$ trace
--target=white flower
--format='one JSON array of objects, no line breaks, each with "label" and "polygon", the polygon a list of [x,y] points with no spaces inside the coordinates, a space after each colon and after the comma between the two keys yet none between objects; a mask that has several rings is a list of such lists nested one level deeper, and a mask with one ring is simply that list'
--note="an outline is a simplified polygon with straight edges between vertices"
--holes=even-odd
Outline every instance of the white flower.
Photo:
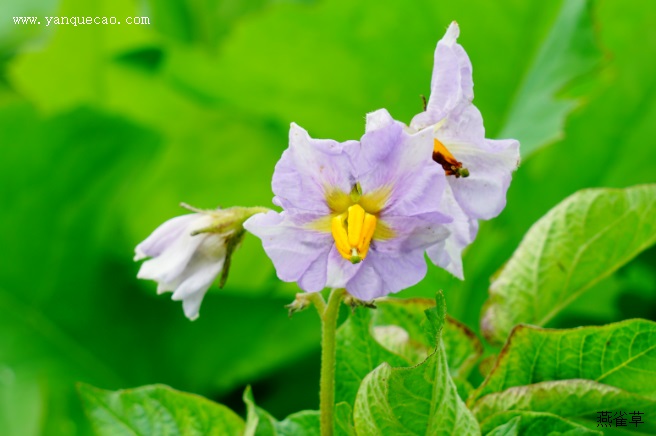
[{"label": "white flower", "polygon": [[202,211],[194,209],[197,213],[180,216],[169,220],[162,224],[145,240],[135,248],[135,261],[150,257],[141,265],[137,278],[148,279],[158,282],[157,294],[169,291],[173,292],[172,300],[182,301],[185,315],[192,321],[199,316],[199,309],[203,298],[213,281],[221,273],[221,288],[227,277],[230,256],[244,236],[243,221],[261,208],[231,208],[222,210]]}]

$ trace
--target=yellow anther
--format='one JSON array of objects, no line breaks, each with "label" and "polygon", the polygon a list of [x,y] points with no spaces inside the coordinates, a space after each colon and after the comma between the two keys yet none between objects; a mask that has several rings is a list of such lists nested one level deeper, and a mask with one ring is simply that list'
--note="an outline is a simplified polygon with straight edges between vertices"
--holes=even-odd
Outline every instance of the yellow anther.
[{"label": "yellow anther", "polygon": [[367,254],[370,244],[372,238],[375,231],[377,222],[377,218],[373,215],[369,214],[365,214],[363,225],[361,241],[357,247],[362,257],[365,258]]},{"label": "yellow anther", "polygon": [[345,225],[347,214],[343,213],[331,219],[331,228],[336,247],[340,253],[344,258],[349,259],[350,257],[351,248],[349,244],[348,237]]},{"label": "yellow anther", "polygon": [[362,239],[362,230],[365,213],[364,209],[360,205],[356,204],[348,208],[348,242],[351,247],[357,247],[360,243]]},{"label": "yellow anther", "polygon": [[375,216],[366,212],[358,203],[349,207],[346,212],[331,219],[331,228],[336,247],[342,256],[353,263],[358,263],[366,257],[376,226],[377,220]]}]

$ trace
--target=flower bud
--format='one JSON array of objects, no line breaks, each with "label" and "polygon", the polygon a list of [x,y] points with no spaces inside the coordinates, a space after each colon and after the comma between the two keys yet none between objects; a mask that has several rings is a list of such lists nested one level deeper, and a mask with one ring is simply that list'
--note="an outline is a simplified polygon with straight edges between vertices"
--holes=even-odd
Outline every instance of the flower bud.
[{"label": "flower bud", "polygon": [[135,248],[135,261],[148,258],[142,265],[136,277],[143,279],[149,279],[158,282],[157,293],[173,292],[172,300],[182,301],[185,315],[192,320],[198,317],[201,302],[211,283],[220,275],[220,288],[224,285],[229,271],[231,255],[240,244],[245,234],[243,222],[252,215],[268,210],[264,208],[251,208],[237,207],[213,210],[199,210],[183,204],[182,206],[195,212],[168,220],[157,228],[150,236]]}]

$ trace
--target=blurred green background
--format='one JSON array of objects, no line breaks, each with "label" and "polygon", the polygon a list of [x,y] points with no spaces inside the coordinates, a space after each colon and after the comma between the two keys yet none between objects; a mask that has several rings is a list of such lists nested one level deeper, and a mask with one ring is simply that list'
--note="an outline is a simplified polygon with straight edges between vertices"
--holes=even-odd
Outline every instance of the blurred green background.
[{"label": "blurred green background", "polygon": [[[405,123],[421,109],[420,93],[428,96],[434,46],[452,20],[460,22],[462,42],[474,65],[475,102],[484,115],[488,137],[515,137],[522,141],[523,162],[508,193],[508,206],[499,218],[483,224],[478,238],[465,256],[465,283],[431,266],[427,279],[401,296],[433,296],[437,289],[445,289],[450,314],[476,329],[490,278],[510,255],[532,223],[569,194],[586,187],[621,187],[656,181],[656,30],[656,7],[652,1],[545,2],[469,0],[462,1],[298,0],[99,0],[7,0],[0,5],[0,375],[0,435],[89,434],[74,386],[78,380],[111,390],[159,382],[210,397],[243,412],[240,397],[245,386],[252,383],[258,403],[279,418],[299,409],[317,408],[319,321],[310,310],[290,318],[282,306],[292,300],[296,285],[279,283],[256,238],[248,238],[235,257],[227,287],[207,294],[198,321],[190,323],[168,295],[156,296],[154,283],[136,280],[138,265],[132,262],[133,247],[163,221],[184,212],[176,206],[183,201],[202,208],[237,205],[271,205],[270,179],[276,162],[287,144],[288,123],[295,121],[316,137],[357,140],[363,132],[365,113],[384,107]],[[653,248],[587,293],[551,325],[599,324],[630,317],[656,318],[656,252]],[[45,16],[149,16],[151,25],[44,25]],[[40,16],[42,25],[14,25],[12,16]]]}]

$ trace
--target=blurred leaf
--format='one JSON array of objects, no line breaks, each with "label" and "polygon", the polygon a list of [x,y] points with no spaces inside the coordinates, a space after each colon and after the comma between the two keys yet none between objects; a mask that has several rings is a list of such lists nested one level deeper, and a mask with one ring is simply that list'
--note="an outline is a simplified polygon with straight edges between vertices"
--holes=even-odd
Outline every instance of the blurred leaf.
[{"label": "blurred leaf", "polygon": [[600,189],[582,191],[566,199],[536,223],[529,231],[509,261],[494,280],[490,288],[490,295],[482,321],[482,329],[486,337],[494,342],[502,342],[514,325],[524,322],[543,325],[590,287],[628,262],[638,254],[656,242],[656,185],[645,185],[622,190]]},{"label": "blurred leaf", "polygon": [[[320,411],[303,411],[295,413],[289,416],[282,421],[278,421],[268,413],[256,405],[253,398],[252,390],[248,387],[244,393],[243,398],[247,406],[247,414],[246,429],[243,436],[276,436],[313,435],[320,436]],[[335,415],[335,432],[336,436],[354,436],[352,425],[350,422],[351,413],[351,409],[349,405],[343,402],[337,404],[334,411]]]},{"label": "blurred leaf", "polygon": [[486,434],[486,436],[518,436],[518,432],[519,422],[521,418],[518,416],[505,423],[495,428]]},{"label": "blurred leaf", "polygon": [[174,390],[167,386],[156,385],[112,392],[80,384],[78,389],[86,411],[98,435],[164,434],[171,435],[215,435],[219,436],[240,434],[244,428],[244,421],[227,407],[210,401],[202,397]]},{"label": "blurred leaf", "polygon": [[[579,436],[584,436],[603,435],[602,431],[592,430],[573,422],[549,413],[535,412],[514,411],[497,414],[482,422],[481,427],[484,435],[492,435],[496,436],[509,435],[556,436],[556,435]],[[510,424],[505,427],[504,424]]]},{"label": "blurred leaf", "polygon": [[[614,411],[627,410],[644,412],[646,416],[653,416],[656,411],[656,401],[610,386],[588,380],[578,379],[538,382],[530,385],[513,387],[498,393],[494,393],[483,396],[473,405],[472,411],[480,423],[496,413],[512,410],[521,410],[539,412],[546,412],[569,418],[579,417],[596,419],[595,413],[604,410]],[[640,427],[646,430],[656,431],[656,422],[646,422]]]},{"label": "blurred leaf", "polygon": [[509,110],[506,115],[506,122],[498,137],[520,139],[521,154],[524,159],[538,148],[553,142],[564,135],[565,118],[579,102],[573,99],[564,99],[559,94],[565,86],[573,80],[591,71],[593,67],[599,63],[602,55],[595,43],[592,15],[592,9],[595,2],[591,0],[569,0],[564,2],[560,12],[544,42],[533,59],[530,69],[526,71],[521,85],[516,92]]},{"label": "blurred leaf", "polygon": [[172,39],[190,46],[200,46],[209,51],[214,51],[223,38],[229,33],[235,23],[245,15],[256,12],[272,2],[269,0],[232,1],[228,0],[197,0],[189,2],[181,2],[170,0],[158,1],[148,0],[151,21],[154,27],[162,33]]},{"label": "blurred leaf", "polygon": [[35,436],[43,434],[42,424],[44,419],[44,397],[43,386],[30,374],[26,374],[7,365],[0,365],[0,434],[8,436]]},{"label": "blurred leaf", "polygon": [[[95,24],[61,25],[51,24],[53,34],[44,50],[25,52],[11,63],[9,69],[10,82],[41,109],[50,113],[68,110],[80,105],[90,105],[103,106],[112,92],[109,72],[113,57],[125,50],[132,50],[144,44],[153,45],[156,41],[155,35],[148,30],[149,26],[123,24],[110,25]],[[134,3],[129,0],[115,0],[90,3],[84,0],[63,0],[55,16],[62,17],[117,17],[117,23],[129,16],[139,16]]]},{"label": "blurred leaf", "polygon": [[[385,362],[364,378],[357,394],[354,415],[355,428],[358,434],[378,435],[391,434],[479,435],[480,431],[477,422],[458,395],[456,387],[449,373],[445,350],[439,337],[435,352],[419,365],[411,368],[393,368]],[[436,315],[433,319],[437,321],[436,329],[440,330],[445,320],[444,298],[438,292]]]},{"label": "blurred leaf", "polygon": [[[499,119],[529,67],[530,55],[538,50],[558,7],[558,2],[534,4],[522,2],[498,5],[483,1],[471,1],[471,7],[462,8],[455,4],[422,0],[408,7],[400,3],[395,7],[382,8],[373,0],[355,2],[328,0],[311,7],[300,4],[273,4],[262,14],[251,16],[225,41],[220,58],[213,59],[203,54],[184,49],[172,50],[168,71],[174,80],[217,100],[224,100],[255,113],[289,122],[296,121],[317,136],[343,139],[359,137],[363,132],[362,115],[381,107],[390,108],[397,119],[408,120],[421,110],[419,95],[429,90],[432,55],[437,41],[451,21],[456,20],[461,24],[464,45],[481,75],[476,77],[488,90],[481,103],[484,115],[492,116],[492,130],[498,129]],[[499,62],[498,47],[505,47],[503,62]]]},{"label": "blurred leaf", "polygon": [[[145,203],[133,205],[136,187],[141,186],[149,160],[157,156],[158,136],[148,129],[139,127],[121,117],[107,115],[97,110],[81,109],[54,117],[42,117],[25,104],[0,108],[0,128],[5,146],[0,161],[0,183],[11,188],[0,190],[0,200],[6,208],[0,219],[0,225],[11,230],[0,234],[0,244],[11,254],[26,261],[11,262],[11,268],[0,268],[0,362],[31,378],[24,383],[40,386],[42,395],[25,408],[43,409],[45,433],[72,434],[81,415],[79,403],[73,396],[73,382],[78,380],[114,388],[160,382],[208,395],[224,395],[245,383],[257,381],[318,347],[320,333],[315,313],[301,314],[289,321],[283,307],[288,299],[207,295],[198,322],[191,323],[184,318],[179,302],[171,302],[168,295],[156,296],[154,284],[135,280],[138,265],[131,263],[133,243],[122,217],[141,223],[142,215],[150,213]],[[250,261],[242,251],[234,258]],[[83,433],[86,425],[83,420],[76,428]]]},{"label": "blurred leaf", "polygon": [[0,78],[2,75],[2,63],[4,56],[15,54],[19,46],[40,36],[46,31],[45,20],[39,24],[22,24],[15,24],[13,18],[16,17],[37,17],[39,21],[45,16],[51,16],[56,7],[57,0],[26,0],[19,2],[3,2],[0,5],[0,16],[5,17],[0,23]]},{"label": "blurred leaf", "polygon": [[[575,379],[586,379],[621,389],[629,393],[656,400],[656,369],[653,364],[656,354],[656,323],[644,320],[629,320],[601,327],[585,327],[562,330],[551,330],[521,325],[515,328],[499,357],[494,368],[483,383],[469,400],[470,405],[489,394],[501,392],[509,388],[549,381]],[[599,394],[593,392],[589,394],[593,397]],[[576,392],[583,395],[583,389]],[[625,396],[617,396],[616,398],[628,398]],[[562,397],[556,401],[563,401]]]}]

